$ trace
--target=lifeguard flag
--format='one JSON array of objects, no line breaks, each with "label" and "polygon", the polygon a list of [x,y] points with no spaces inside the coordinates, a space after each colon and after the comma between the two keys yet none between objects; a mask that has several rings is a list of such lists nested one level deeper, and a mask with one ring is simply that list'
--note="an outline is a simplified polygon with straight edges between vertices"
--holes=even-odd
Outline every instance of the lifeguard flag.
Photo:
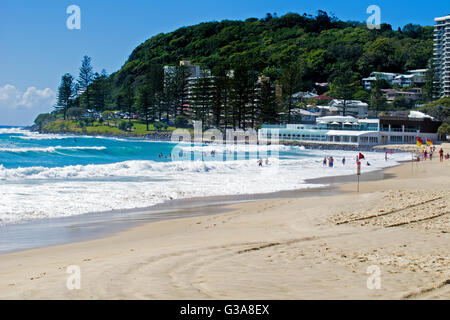
[{"label": "lifeguard flag", "polygon": [[427,145],[432,146],[433,144],[433,142],[427,138],[426,143]]},{"label": "lifeguard flag", "polygon": [[419,147],[423,145],[423,140],[419,137],[417,137],[417,144]]},{"label": "lifeguard flag", "polygon": [[365,159],[364,155],[361,153],[359,153],[359,160],[364,159]]}]

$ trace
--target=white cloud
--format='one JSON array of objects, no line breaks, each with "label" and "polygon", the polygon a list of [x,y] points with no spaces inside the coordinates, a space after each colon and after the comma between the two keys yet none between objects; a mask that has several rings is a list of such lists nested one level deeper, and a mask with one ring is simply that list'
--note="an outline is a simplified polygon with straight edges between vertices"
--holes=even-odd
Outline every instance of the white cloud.
[{"label": "white cloud", "polygon": [[51,111],[56,99],[56,93],[49,88],[47,88],[40,90],[33,86],[27,88],[25,92],[22,92],[14,86],[10,84],[0,87],[0,125],[23,125],[32,124],[36,116],[40,113]]},{"label": "white cloud", "polygon": [[53,105],[55,98],[55,92],[54,92],[49,88],[47,88],[43,90],[39,90],[34,87],[29,87],[23,95],[19,105],[23,105],[27,107],[31,108],[36,105],[44,103],[49,103]]},{"label": "white cloud", "polygon": [[55,92],[48,88],[40,90],[33,86],[28,88],[23,94],[13,85],[8,84],[3,87],[0,87],[0,108],[15,108],[24,106],[25,107],[31,108],[43,105],[44,104],[54,104],[56,97]]}]

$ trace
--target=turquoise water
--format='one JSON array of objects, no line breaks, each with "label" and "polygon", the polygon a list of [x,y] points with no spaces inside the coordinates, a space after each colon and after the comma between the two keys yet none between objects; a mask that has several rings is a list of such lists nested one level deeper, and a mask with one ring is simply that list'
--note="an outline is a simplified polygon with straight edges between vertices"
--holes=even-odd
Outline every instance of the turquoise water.
[{"label": "turquoise water", "polygon": [[[50,136],[46,135],[41,137],[35,134],[30,135],[10,128],[11,133],[7,132],[0,133],[0,162],[4,168],[13,168],[38,166],[53,167],[60,167],[72,165],[105,164],[130,160],[145,160],[159,162],[170,161],[170,159],[157,157],[160,154],[169,155],[173,147],[173,143],[148,142],[119,139],[99,138],[76,136],[65,137],[60,135]],[[9,130],[4,127],[0,129]]]},{"label": "turquoise water", "polygon": [[[143,208],[174,199],[207,196],[264,193],[313,187],[306,180],[318,177],[354,174],[357,170],[353,160],[357,153],[349,151],[306,150],[301,147],[241,145],[234,146],[216,145],[191,145],[128,139],[63,135],[42,135],[17,128],[0,127],[0,225],[15,223],[38,219],[62,217],[89,213],[123,209]],[[363,173],[398,164],[398,160],[408,160],[409,154],[395,154],[387,163],[381,153],[365,153],[372,166],[363,167]],[[334,156],[337,165],[333,168],[322,167],[323,156]],[[260,157],[269,161],[258,167],[257,161]],[[339,164],[344,156],[347,160],[346,166]]]}]

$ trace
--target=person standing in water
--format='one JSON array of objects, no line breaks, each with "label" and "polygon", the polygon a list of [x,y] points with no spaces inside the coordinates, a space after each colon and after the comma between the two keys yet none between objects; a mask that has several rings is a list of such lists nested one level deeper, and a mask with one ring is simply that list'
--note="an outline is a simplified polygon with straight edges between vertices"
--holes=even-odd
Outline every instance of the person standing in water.
[{"label": "person standing in water", "polygon": [[346,158],[344,157],[343,156],[342,163],[344,167],[346,163]]},{"label": "person standing in water", "polygon": [[327,159],[328,158],[324,157],[323,162],[323,166],[325,166],[326,168],[327,164]]},{"label": "person standing in water", "polygon": [[261,157],[258,162],[259,167],[262,167],[263,165],[263,161]]}]

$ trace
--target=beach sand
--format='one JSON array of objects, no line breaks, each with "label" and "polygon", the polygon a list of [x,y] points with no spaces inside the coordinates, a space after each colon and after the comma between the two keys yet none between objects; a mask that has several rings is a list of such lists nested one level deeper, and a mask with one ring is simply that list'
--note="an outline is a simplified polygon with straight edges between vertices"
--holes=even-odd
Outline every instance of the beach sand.
[{"label": "beach sand", "polygon": [[[0,255],[0,299],[450,299],[450,160],[441,164],[436,156],[433,162],[409,163],[387,170],[397,178],[361,183],[359,195],[354,184],[342,185],[339,195],[258,201],[232,205],[228,212],[217,215],[148,223],[102,239]],[[66,283],[69,275],[66,271],[70,265],[79,265],[81,272],[81,290],[67,290]],[[371,267],[379,271],[380,289],[370,286],[374,274],[367,274]]]}]

